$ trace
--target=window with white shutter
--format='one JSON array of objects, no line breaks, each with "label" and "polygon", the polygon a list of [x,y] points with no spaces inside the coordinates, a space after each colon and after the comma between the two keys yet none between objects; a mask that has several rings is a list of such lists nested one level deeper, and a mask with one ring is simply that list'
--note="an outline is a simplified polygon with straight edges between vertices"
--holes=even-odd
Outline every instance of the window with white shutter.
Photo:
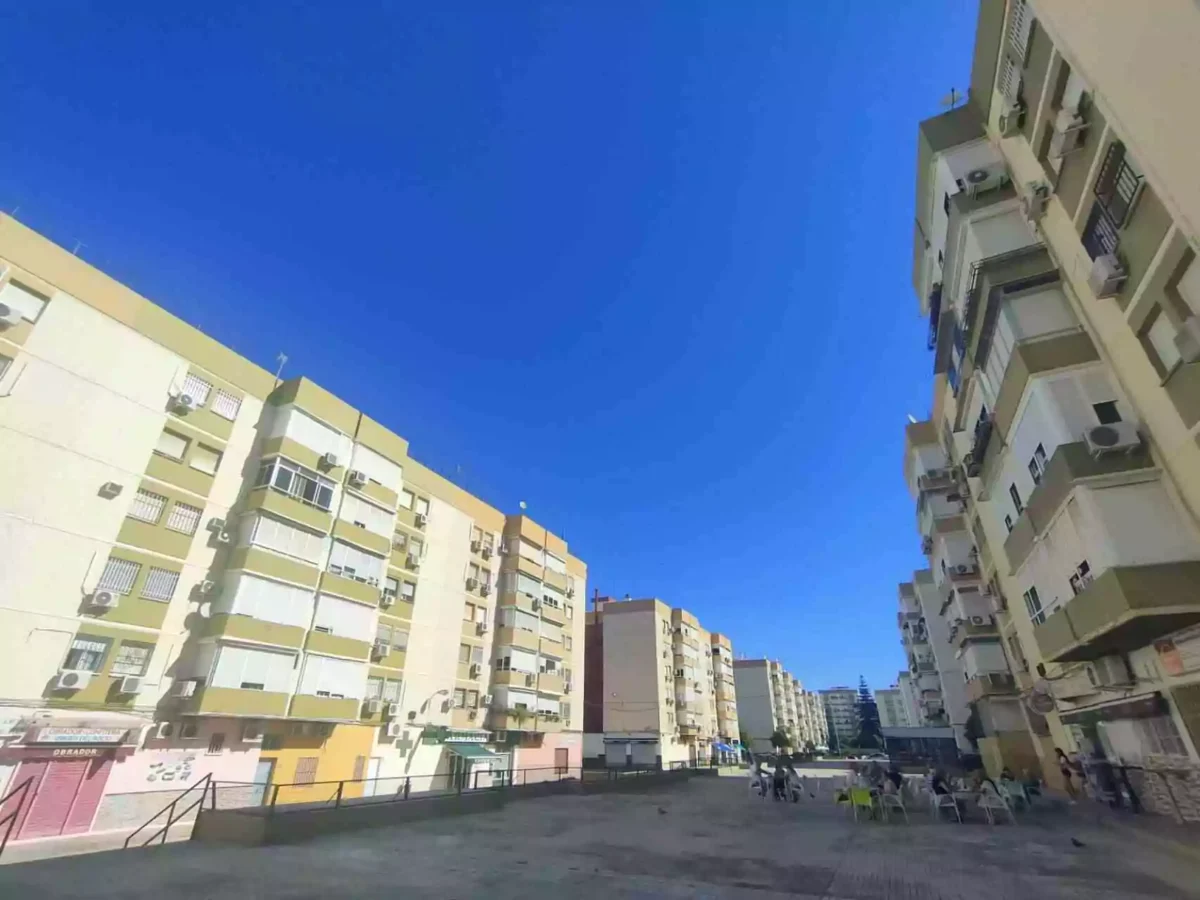
[{"label": "window with white shutter", "polygon": [[349,544],[339,541],[334,541],[327,570],[334,574],[368,584],[378,585],[383,575],[384,560]]},{"label": "window with white shutter", "polygon": [[298,528],[268,516],[258,516],[255,520],[250,539],[253,544],[271,549],[284,554],[302,559],[312,563],[319,563],[324,551],[324,538],[319,534]]},{"label": "window with white shutter", "polygon": [[190,467],[210,475],[215,475],[223,455],[219,450],[200,443],[193,452],[189,461]]},{"label": "window with white shutter", "polygon": [[141,521],[156,524],[159,520],[169,498],[140,488],[134,498],[128,516]]},{"label": "window with white shutter", "polygon": [[199,376],[189,372],[185,378],[180,393],[191,397],[195,406],[204,406],[207,402],[210,393],[212,389],[212,384]]},{"label": "window with white shutter", "polygon": [[370,642],[375,635],[376,621],[376,610],[372,607],[326,595],[320,595],[317,600],[316,611],[313,621],[313,629],[353,639]]},{"label": "window with white shutter", "polygon": [[281,583],[247,574],[240,574],[236,581],[218,596],[213,605],[214,612],[224,612],[251,617],[265,621],[308,629],[311,620],[315,598],[311,589]]},{"label": "window with white shutter", "polygon": [[306,654],[303,670],[297,692],[303,694],[340,699],[347,698],[362,699],[365,692],[368,666],[364,663],[310,654]]},{"label": "window with white shutter", "polygon": [[235,420],[240,409],[241,399],[235,395],[218,388],[215,394],[211,408],[213,412],[231,421]]},{"label": "window with white shutter", "polygon": [[169,430],[165,430],[160,434],[155,450],[160,454],[179,461],[183,460],[190,442],[189,439],[184,436]]},{"label": "window with white shutter", "polygon": [[181,575],[177,572],[152,566],[148,572],[141,596],[147,599],[162,601],[169,601],[173,595]]},{"label": "window with white shutter", "polygon": [[189,535],[195,534],[202,515],[202,509],[177,501],[172,507],[167,518],[166,527],[171,530]]},{"label": "window with white shutter", "polygon": [[296,659],[295,654],[266,651],[231,645],[221,646],[213,671],[212,684],[216,687],[221,687],[287,693],[291,691]]},{"label": "window with white shutter", "polygon": [[32,322],[37,320],[48,301],[46,297],[14,281],[10,280],[0,291],[0,302],[10,308],[20,312],[23,318]]},{"label": "window with white shutter", "polygon": [[391,511],[368,502],[361,498],[347,493],[343,495],[339,516],[342,520],[356,524],[376,534],[387,537],[392,536],[394,525],[394,516]]},{"label": "window with white shutter", "polygon": [[362,445],[355,445],[352,459],[351,468],[361,471],[367,475],[369,479],[397,492],[401,489],[403,479],[401,467],[380,454]]},{"label": "window with white shutter", "polygon": [[132,561],[114,557],[110,557],[107,561],[96,587],[96,591],[104,591],[116,594],[125,595],[129,594],[136,580],[141,568],[140,564]]}]

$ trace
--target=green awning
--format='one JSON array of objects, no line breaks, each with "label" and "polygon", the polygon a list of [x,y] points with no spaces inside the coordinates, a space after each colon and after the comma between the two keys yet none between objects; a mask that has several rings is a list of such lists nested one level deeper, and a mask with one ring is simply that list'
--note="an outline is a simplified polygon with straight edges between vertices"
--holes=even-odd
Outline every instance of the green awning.
[{"label": "green awning", "polygon": [[486,758],[491,759],[497,758],[498,755],[489,750],[481,744],[476,743],[448,742],[444,745],[454,754],[465,759],[482,759]]}]

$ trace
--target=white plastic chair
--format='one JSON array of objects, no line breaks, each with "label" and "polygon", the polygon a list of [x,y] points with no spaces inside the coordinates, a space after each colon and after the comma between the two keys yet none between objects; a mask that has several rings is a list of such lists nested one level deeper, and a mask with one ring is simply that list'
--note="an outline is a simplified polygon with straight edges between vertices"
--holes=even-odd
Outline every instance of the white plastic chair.
[{"label": "white plastic chair", "polygon": [[909,820],[904,802],[902,798],[899,794],[889,793],[884,793],[880,795],[880,804],[884,817],[885,821],[890,821],[889,809],[898,809],[902,812],[906,824],[909,824]]},{"label": "white plastic chair", "polygon": [[940,820],[940,808],[948,808],[952,809],[958,822],[962,824],[962,817],[954,796],[949,794],[939,794],[932,791],[931,800],[932,812],[935,820]]},{"label": "white plastic chair", "polygon": [[990,825],[995,825],[995,811],[1002,810],[1007,813],[1011,824],[1016,825],[1017,821],[1010,805],[1004,797],[986,790],[980,795],[978,804],[984,811]]}]

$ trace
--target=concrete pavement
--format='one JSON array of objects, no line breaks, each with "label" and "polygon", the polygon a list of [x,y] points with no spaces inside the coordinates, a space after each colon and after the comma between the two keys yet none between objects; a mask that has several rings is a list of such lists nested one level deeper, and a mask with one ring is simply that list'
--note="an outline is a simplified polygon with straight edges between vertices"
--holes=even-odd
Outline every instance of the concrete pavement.
[{"label": "concrete pavement", "polygon": [[0,896],[187,900],[220,896],[302,898],[403,896],[407,898],[571,898],[717,897],[806,900],[1033,900],[1063,898],[1142,900],[1196,896],[1200,866],[1134,843],[1103,827],[1051,814],[1023,817],[1021,826],[933,824],[922,809],[911,824],[853,823],[826,795],[817,802],[783,804],[751,796],[744,778],[699,778],[653,794],[558,796],[516,802],[494,812],[324,837],[300,845],[250,848],[214,847],[194,843],[7,866],[0,869]]}]

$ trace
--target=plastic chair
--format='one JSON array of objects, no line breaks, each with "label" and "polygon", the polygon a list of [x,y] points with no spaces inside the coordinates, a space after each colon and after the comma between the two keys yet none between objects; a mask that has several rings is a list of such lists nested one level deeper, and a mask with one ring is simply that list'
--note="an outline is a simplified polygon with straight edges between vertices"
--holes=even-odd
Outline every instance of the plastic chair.
[{"label": "plastic chair", "polygon": [[962,824],[962,817],[955,799],[953,795],[947,794],[939,794],[935,792],[931,794],[931,803],[933,816],[936,820],[940,820],[940,808],[948,808],[952,809],[958,822]]},{"label": "plastic chair", "polygon": [[858,812],[860,808],[867,810],[873,818],[875,810],[875,801],[869,789],[863,788],[853,787],[849,789],[849,797],[855,821],[858,822]]},{"label": "plastic chair", "polygon": [[904,802],[902,798],[899,794],[891,793],[883,793],[880,797],[880,807],[884,817],[885,821],[890,821],[889,813],[889,809],[898,809],[902,812],[906,824],[909,824],[909,820]]},{"label": "plastic chair", "polygon": [[1024,804],[1025,809],[1031,808],[1031,802],[1029,796],[1025,790],[1024,786],[1016,782],[1001,782],[999,786],[1000,794],[1015,811],[1019,804]]},{"label": "plastic chair", "polygon": [[995,825],[995,811],[1003,809],[1007,814],[1012,825],[1016,825],[1017,821],[1010,805],[1006,799],[998,794],[985,791],[980,795],[978,804],[984,811],[990,825]]}]

